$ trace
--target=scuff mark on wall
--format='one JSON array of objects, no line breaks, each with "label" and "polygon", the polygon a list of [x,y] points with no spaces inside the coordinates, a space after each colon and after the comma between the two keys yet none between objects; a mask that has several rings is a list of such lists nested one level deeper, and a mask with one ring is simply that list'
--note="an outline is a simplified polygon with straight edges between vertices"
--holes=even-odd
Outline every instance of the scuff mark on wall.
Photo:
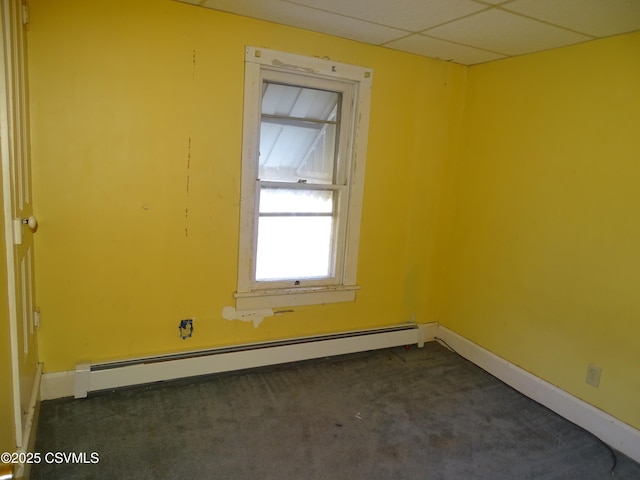
[{"label": "scuff mark on wall", "polygon": [[191,137],[189,137],[188,142],[187,166],[186,171],[186,191],[185,214],[185,237],[188,237],[188,226],[189,204],[190,169],[191,153]]},{"label": "scuff mark on wall", "polygon": [[233,307],[229,306],[224,306],[222,312],[223,318],[227,320],[238,320],[248,322],[252,322],[256,329],[264,319],[265,317],[274,315],[273,310],[269,308],[248,310],[237,310]]},{"label": "scuff mark on wall", "polygon": [[[186,164],[186,190],[185,213],[185,237],[188,237],[188,228],[189,206],[189,202],[190,174],[191,152],[192,139],[190,136],[188,139],[187,166]],[[192,51],[192,81],[195,81],[196,59],[196,51],[194,48]]]}]

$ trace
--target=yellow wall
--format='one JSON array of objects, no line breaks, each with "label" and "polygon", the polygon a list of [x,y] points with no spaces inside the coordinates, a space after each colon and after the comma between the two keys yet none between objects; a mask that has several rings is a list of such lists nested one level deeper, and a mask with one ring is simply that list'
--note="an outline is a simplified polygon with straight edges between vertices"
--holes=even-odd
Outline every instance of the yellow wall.
[{"label": "yellow wall", "polygon": [[[436,320],[516,364],[640,428],[640,379],[635,372],[640,359],[640,257],[639,190],[640,35],[628,35],[468,68],[163,0],[31,0],[30,73],[32,108],[33,188],[41,227],[36,237],[38,302],[42,312],[40,354],[46,372],[72,369],[77,361],[95,361],[405,322]],[[295,312],[268,318],[260,326],[222,319],[222,307],[233,304],[237,263],[243,74],[243,46],[253,45],[367,66],[375,69],[358,281],[363,286],[355,303],[295,308]],[[598,390],[583,383],[588,362],[603,367]],[[194,339],[179,340],[178,320],[196,316]]]},{"label": "yellow wall", "polygon": [[[434,297],[422,294],[433,283],[438,262],[436,236],[442,217],[438,198],[443,187],[444,165],[455,155],[463,102],[466,68],[389,50],[186,5],[168,0],[31,0],[29,50],[32,115],[33,187],[40,226],[36,239],[36,284],[41,311],[40,354],[46,372],[73,369],[76,363],[287,337],[405,322],[414,315],[417,321],[435,321]],[[373,67],[374,77],[358,281],[362,288],[355,303],[296,308],[295,312],[267,318],[256,329],[251,323],[223,320],[222,308],[233,304],[237,269],[244,45],[253,45]],[[196,317],[194,338],[183,341],[178,336],[179,319]]]},{"label": "yellow wall", "polygon": [[[505,358],[632,425],[640,428],[640,256],[640,138],[640,34],[632,34],[470,68],[464,156],[457,173],[456,210],[450,246],[445,305],[442,323]],[[600,388],[584,384],[588,363],[602,367]]]}]

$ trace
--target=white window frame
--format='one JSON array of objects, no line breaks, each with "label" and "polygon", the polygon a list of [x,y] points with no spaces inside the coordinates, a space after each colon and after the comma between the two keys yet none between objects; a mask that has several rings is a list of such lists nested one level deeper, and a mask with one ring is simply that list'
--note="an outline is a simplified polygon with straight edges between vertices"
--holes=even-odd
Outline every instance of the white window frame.
[{"label": "white window frame", "polygon": [[[240,235],[237,290],[234,295],[236,300],[236,309],[243,310],[353,301],[359,287],[356,282],[357,266],[369,117],[371,89],[373,71],[367,68],[255,47],[245,47],[245,74],[240,226]],[[326,279],[295,282],[256,282],[255,277],[255,260],[257,240],[258,211],[257,200],[259,141],[263,79],[268,78],[286,79],[289,75],[292,84],[306,86],[300,79],[307,78],[314,82],[323,79],[341,83],[353,101],[348,107],[350,119],[342,119],[341,133],[346,137],[342,139],[348,171],[344,187],[346,191],[346,219],[340,219],[345,227],[340,244],[335,274],[330,281]]]}]

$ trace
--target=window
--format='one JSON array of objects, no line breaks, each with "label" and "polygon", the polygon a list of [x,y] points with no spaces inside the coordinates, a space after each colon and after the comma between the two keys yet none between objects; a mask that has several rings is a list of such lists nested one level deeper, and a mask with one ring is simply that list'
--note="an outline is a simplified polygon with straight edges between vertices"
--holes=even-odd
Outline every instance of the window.
[{"label": "window", "polygon": [[357,256],[362,199],[372,70],[319,59],[248,47],[246,51],[242,172],[240,250],[236,309],[247,309],[350,301],[355,299]]}]

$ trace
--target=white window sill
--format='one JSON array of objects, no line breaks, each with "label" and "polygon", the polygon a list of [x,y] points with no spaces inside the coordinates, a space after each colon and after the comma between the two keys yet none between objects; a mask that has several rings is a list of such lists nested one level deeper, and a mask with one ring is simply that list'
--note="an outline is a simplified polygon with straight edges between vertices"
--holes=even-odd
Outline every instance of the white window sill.
[{"label": "white window sill", "polygon": [[349,285],[351,286],[295,288],[272,290],[264,290],[249,292],[238,292],[234,293],[236,300],[236,310],[242,310],[287,307],[307,305],[316,305],[329,303],[350,302],[355,300],[356,296],[356,292],[360,287],[356,285]]}]

